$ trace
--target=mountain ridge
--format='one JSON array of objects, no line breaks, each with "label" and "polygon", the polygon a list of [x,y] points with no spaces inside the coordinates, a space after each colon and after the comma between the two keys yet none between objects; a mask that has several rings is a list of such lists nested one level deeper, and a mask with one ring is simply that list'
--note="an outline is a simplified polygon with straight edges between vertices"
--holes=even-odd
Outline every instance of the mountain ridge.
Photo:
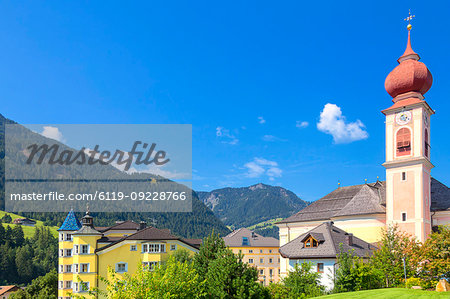
[{"label": "mountain ridge", "polygon": [[[286,218],[306,207],[308,203],[300,199],[296,194],[289,190],[279,186],[274,186],[261,183],[259,183],[245,187],[228,187],[217,189],[210,191],[197,191],[199,198],[207,207],[211,209],[214,213],[224,224],[235,228],[248,227],[264,222],[279,218]],[[274,231],[269,234],[274,236]]]},{"label": "mountain ridge", "polygon": [[[157,228],[158,227],[171,229],[172,232],[186,238],[198,238],[205,237],[213,231],[224,235],[230,232],[228,228],[199,200],[195,191],[189,189],[192,193],[192,212],[175,212],[177,213],[157,212],[148,213],[140,212],[114,212],[91,213],[96,224],[100,226],[107,226],[112,225],[117,221],[130,220],[139,221],[143,220],[149,223],[156,223]],[[115,178],[121,178],[126,175],[110,165],[107,167],[93,167],[75,170],[70,167],[59,167],[54,169],[60,170],[66,175],[71,178],[84,178],[98,174],[97,171],[102,173],[102,177]],[[18,124],[0,114],[0,210],[4,210],[5,182],[5,124]],[[68,211],[65,213],[31,212],[18,214],[39,220],[44,221],[49,225],[60,225],[64,219]],[[30,140],[28,138],[38,139],[54,143],[54,139],[53,141],[22,126],[23,130],[26,134],[18,136],[26,140]],[[23,153],[19,152],[12,152],[8,157],[10,164],[17,168],[20,168]],[[59,173],[50,173],[49,168],[43,164],[37,168],[30,168],[38,176],[44,174],[50,177]],[[145,178],[149,180],[156,176],[139,174],[134,176]],[[34,173],[30,173],[32,178]]]}]

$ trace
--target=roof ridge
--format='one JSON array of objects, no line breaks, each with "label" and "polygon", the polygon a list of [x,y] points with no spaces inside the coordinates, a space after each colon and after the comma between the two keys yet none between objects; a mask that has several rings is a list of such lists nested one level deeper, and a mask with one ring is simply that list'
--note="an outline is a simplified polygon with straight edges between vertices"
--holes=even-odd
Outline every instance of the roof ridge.
[{"label": "roof ridge", "polygon": [[332,244],[332,248],[333,250],[335,255],[339,254],[338,253],[335,243],[335,241],[333,237],[332,230],[335,227],[333,222],[324,222],[327,224],[327,228],[326,231],[329,235]]}]

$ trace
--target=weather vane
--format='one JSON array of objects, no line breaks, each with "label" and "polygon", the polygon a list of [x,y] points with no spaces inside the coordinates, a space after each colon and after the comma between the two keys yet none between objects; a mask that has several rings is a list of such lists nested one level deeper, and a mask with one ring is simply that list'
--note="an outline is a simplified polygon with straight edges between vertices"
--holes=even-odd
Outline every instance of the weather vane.
[{"label": "weather vane", "polygon": [[415,17],[415,15],[411,15],[411,9],[409,9],[409,16],[403,20],[408,21],[407,29],[410,30],[411,30],[412,26],[411,24],[411,20]]}]

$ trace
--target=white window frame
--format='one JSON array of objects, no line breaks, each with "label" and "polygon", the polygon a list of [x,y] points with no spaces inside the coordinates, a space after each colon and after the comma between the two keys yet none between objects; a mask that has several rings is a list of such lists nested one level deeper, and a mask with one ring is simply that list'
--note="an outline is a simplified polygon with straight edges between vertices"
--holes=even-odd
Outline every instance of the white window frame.
[{"label": "white window frame", "polygon": [[[81,243],[80,248],[79,254],[89,254],[90,250],[90,246],[87,244],[82,244]],[[83,252],[83,248],[87,248],[87,252]]]},{"label": "white window frame", "polygon": [[78,288],[79,284],[78,282],[73,282],[73,292],[78,292]]},{"label": "white window frame", "polygon": [[74,245],[73,248],[74,253],[73,251],[74,256],[75,255],[78,255],[79,253],[79,245]]},{"label": "white window frame", "polygon": [[254,259],[253,258],[249,258],[248,262],[249,264],[253,264],[254,263]]},{"label": "white window frame", "polygon": [[71,289],[72,287],[72,281],[70,280],[66,281],[65,280],[64,287],[66,289]]},{"label": "white window frame", "polygon": [[155,268],[159,263],[160,262],[153,261],[151,262],[144,262],[142,263],[144,270],[153,271]]},{"label": "white window frame", "polygon": [[72,234],[68,234],[70,233],[66,234],[64,240],[67,241],[72,241],[73,239]]},{"label": "white window frame", "polygon": [[[78,273],[89,273],[90,271],[90,264],[88,263],[80,263],[80,269],[79,267],[80,272]],[[83,266],[86,266],[87,264],[87,271],[83,271]]]},{"label": "white window frame", "polygon": [[63,256],[67,257],[71,257],[72,255],[72,249],[65,249],[65,255]]},{"label": "white window frame", "polygon": [[[408,213],[404,211],[402,212],[401,213],[401,220],[402,222],[406,222],[408,219],[407,214]],[[405,215],[405,220],[403,220],[403,215]]]},{"label": "white window frame", "polygon": [[175,244],[171,244],[170,246],[170,250],[173,251],[175,251],[177,249],[177,245]]},{"label": "white window frame", "polygon": [[[88,292],[90,288],[89,282],[80,282],[79,287],[79,292]],[[83,290],[83,287],[81,286],[86,285],[86,290]]]},{"label": "white window frame", "polygon": [[[407,171],[402,171],[401,174],[401,180],[402,182],[406,182],[408,179]],[[405,175],[405,179],[403,179],[403,172]]]},{"label": "white window frame", "polygon": [[[128,272],[128,263],[124,262],[118,262],[120,263],[116,263],[115,266],[115,271],[119,273],[120,273]],[[121,265],[124,265],[124,269],[122,270],[119,269],[120,264]]]},{"label": "white window frame", "polygon": [[72,267],[73,269],[72,264],[68,264],[70,265],[65,265],[65,267],[66,267],[64,272],[67,273],[72,273]]},{"label": "white window frame", "polygon": [[58,287],[59,289],[63,289],[64,285],[64,281],[60,280],[59,282],[58,280]]},{"label": "white window frame", "polygon": [[130,251],[137,251],[137,245],[130,245]]},{"label": "white window frame", "polygon": [[74,270],[74,273],[79,273],[79,264],[74,264],[74,266],[75,266],[73,270]]}]

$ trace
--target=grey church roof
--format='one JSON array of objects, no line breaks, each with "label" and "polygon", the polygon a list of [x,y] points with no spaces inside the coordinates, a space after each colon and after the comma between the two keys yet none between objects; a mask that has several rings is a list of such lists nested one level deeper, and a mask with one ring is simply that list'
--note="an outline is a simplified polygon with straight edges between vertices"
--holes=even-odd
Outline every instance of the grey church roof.
[{"label": "grey church roof", "polygon": [[[385,197],[386,191],[386,186],[385,181],[376,181],[378,182],[359,185],[340,187],[318,200],[312,203],[297,213],[277,223],[284,223],[328,220],[334,217],[370,214],[385,214],[385,207],[386,201]],[[450,189],[440,182],[431,177],[431,211],[447,210],[450,209]]]},{"label": "grey church roof", "polygon": [[[279,240],[272,237],[264,237],[258,234],[257,234],[246,228],[241,228],[235,231],[222,238],[225,242],[226,246],[233,247],[240,247],[244,246],[253,247],[279,247]],[[243,245],[243,238],[247,238],[248,242],[248,245]]]},{"label": "grey church roof", "polygon": [[[279,252],[284,258],[297,259],[320,258],[335,258],[340,251],[342,245],[342,251],[347,252],[352,249],[354,250],[354,254],[360,257],[366,257],[372,254],[372,251],[376,249],[376,247],[336,227],[330,222],[325,222],[320,225],[305,233],[288,243],[280,247]],[[308,248],[304,246],[304,240],[311,235],[315,239],[320,242],[317,247],[312,247]],[[348,237],[352,239],[352,243],[349,243]],[[315,237],[320,237],[320,240],[319,240]]]}]

